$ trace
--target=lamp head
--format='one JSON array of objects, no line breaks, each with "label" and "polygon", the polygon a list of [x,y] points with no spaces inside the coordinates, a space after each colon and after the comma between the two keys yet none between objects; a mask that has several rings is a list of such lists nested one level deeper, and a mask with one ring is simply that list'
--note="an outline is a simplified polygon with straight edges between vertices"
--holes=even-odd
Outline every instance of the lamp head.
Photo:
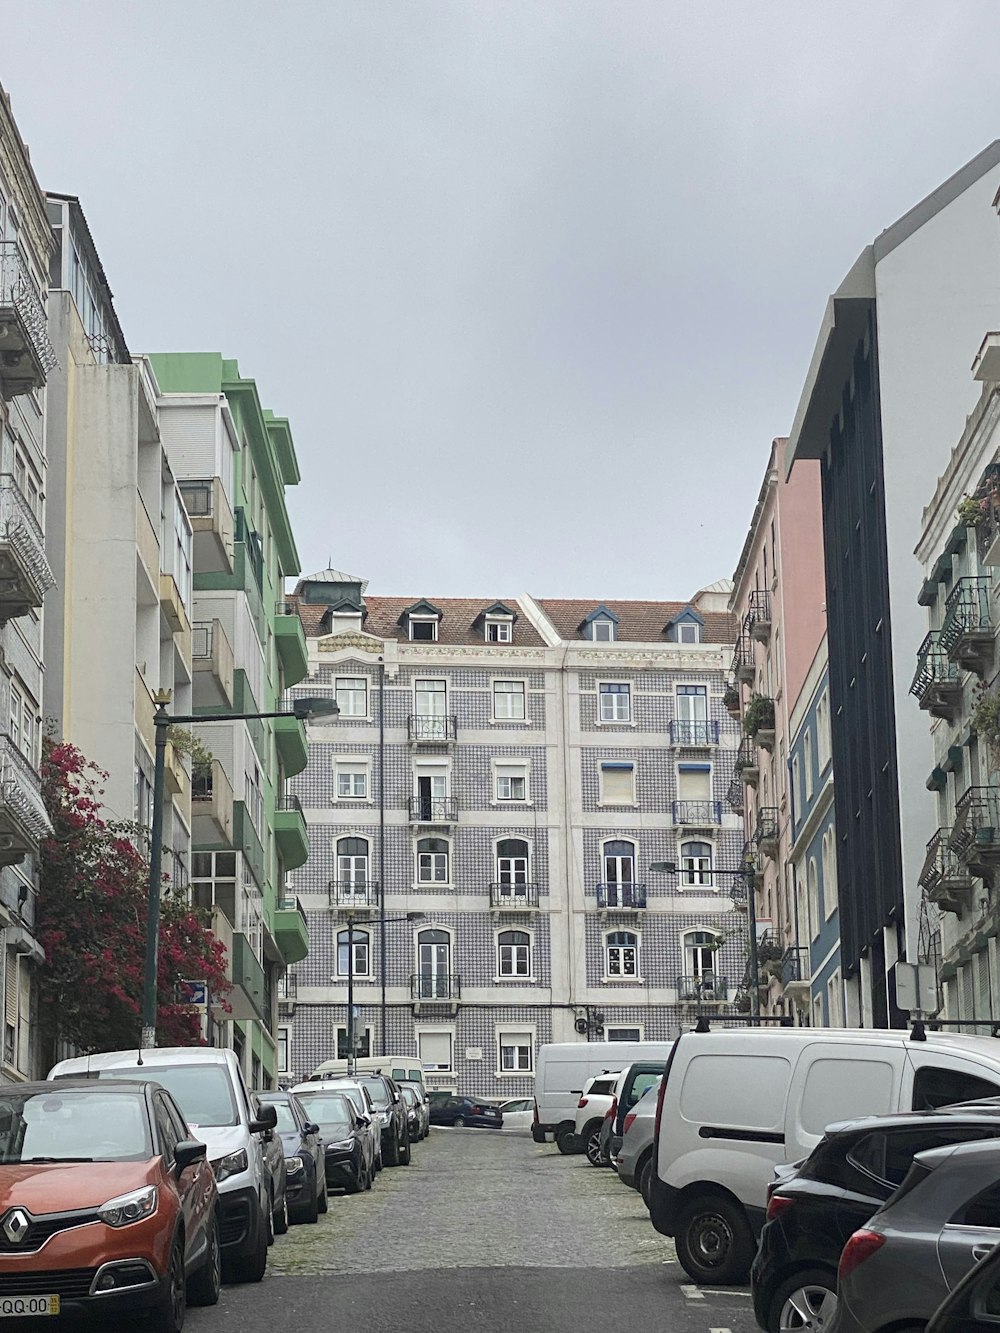
[{"label": "lamp head", "polygon": [[655,873],[675,873],[677,869],[676,861],[657,861],[649,864],[649,871]]},{"label": "lamp head", "polygon": [[295,717],[303,721],[320,721],[324,719],[331,719],[339,715],[340,711],[339,707],[334,699],[321,696],[304,696],[292,700],[292,710]]}]

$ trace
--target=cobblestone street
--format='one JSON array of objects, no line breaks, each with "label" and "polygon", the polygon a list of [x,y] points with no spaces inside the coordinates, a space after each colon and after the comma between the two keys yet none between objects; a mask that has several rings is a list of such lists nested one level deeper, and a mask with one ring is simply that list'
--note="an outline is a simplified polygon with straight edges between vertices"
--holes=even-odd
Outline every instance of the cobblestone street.
[{"label": "cobblestone street", "polygon": [[487,1131],[434,1129],[429,1140],[415,1147],[411,1167],[384,1170],[371,1192],[351,1197],[331,1197],[329,1213],[314,1226],[296,1226],[275,1244],[263,1285],[226,1287],[216,1310],[189,1312],[190,1328],[197,1333],[238,1326],[242,1333],[262,1333],[280,1320],[298,1333],[325,1333],[334,1318],[360,1333],[432,1328],[437,1332],[571,1333],[614,1319],[645,1327],[699,1333],[723,1329],[744,1333],[754,1330],[748,1293],[703,1293],[690,1286],[674,1257],[672,1245],[653,1231],[639,1195],[621,1185],[609,1171],[592,1169],[583,1157],[565,1158],[551,1145],[537,1146],[527,1136],[494,1134]]}]

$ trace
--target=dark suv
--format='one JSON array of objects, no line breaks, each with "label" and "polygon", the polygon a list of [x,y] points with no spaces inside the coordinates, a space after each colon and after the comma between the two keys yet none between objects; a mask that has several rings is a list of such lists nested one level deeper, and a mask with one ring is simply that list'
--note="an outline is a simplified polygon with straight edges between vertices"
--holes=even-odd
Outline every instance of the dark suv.
[{"label": "dark suv", "polygon": [[398,1085],[390,1077],[374,1074],[360,1074],[354,1079],[368,1091],[381,1124],[382,1159],[385,1165],[410,1165],[411,1153],[407,1109]]},{"label": "dark suv", "polygon": [[761,1328],[773,1333],[790,1326],[788,1320],[812,1318],[817,1326],[831,1322],[836,1303],[837,1267],[844,1244],[900,1186],[916,1153],[973,1140],[1000,1137],[1000,1099],[995,1105],[988,1103],[866,1118],[831,1126],[809,1156],[797,1166],[778,1168],[778,1180],[770,1186],[767,1216],[751,1271],[755,1318]]}]

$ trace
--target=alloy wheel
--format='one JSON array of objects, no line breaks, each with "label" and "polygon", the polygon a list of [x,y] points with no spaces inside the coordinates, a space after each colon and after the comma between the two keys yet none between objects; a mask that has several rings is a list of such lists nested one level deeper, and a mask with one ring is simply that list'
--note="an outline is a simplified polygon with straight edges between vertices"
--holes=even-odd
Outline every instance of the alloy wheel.
[{"label": "alloy wheel", "polygon": [[819,1331],[828,1327],[832,1321],[836,1310],[837,1298],[835,1293],[824,1287],[814,1284],[809,1284],[789,1294],[782,1307],[779,1322],[780,1333],[799,1333],[803,1330]]}]

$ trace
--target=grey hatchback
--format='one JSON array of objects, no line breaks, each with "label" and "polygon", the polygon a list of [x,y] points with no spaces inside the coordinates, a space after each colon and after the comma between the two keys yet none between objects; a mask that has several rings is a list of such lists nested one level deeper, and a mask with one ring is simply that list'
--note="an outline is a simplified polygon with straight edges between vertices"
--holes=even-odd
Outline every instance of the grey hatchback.
[{"label": "grey hatchback", "polygon": [[922,1333],[935,1310],[971,1269],[1000,1242],[1000,1144],[994,1141],[938,1148],[917,1155],[901,1187],[843,1247],[838,1275],[838,1306],[826,1333]]}]

